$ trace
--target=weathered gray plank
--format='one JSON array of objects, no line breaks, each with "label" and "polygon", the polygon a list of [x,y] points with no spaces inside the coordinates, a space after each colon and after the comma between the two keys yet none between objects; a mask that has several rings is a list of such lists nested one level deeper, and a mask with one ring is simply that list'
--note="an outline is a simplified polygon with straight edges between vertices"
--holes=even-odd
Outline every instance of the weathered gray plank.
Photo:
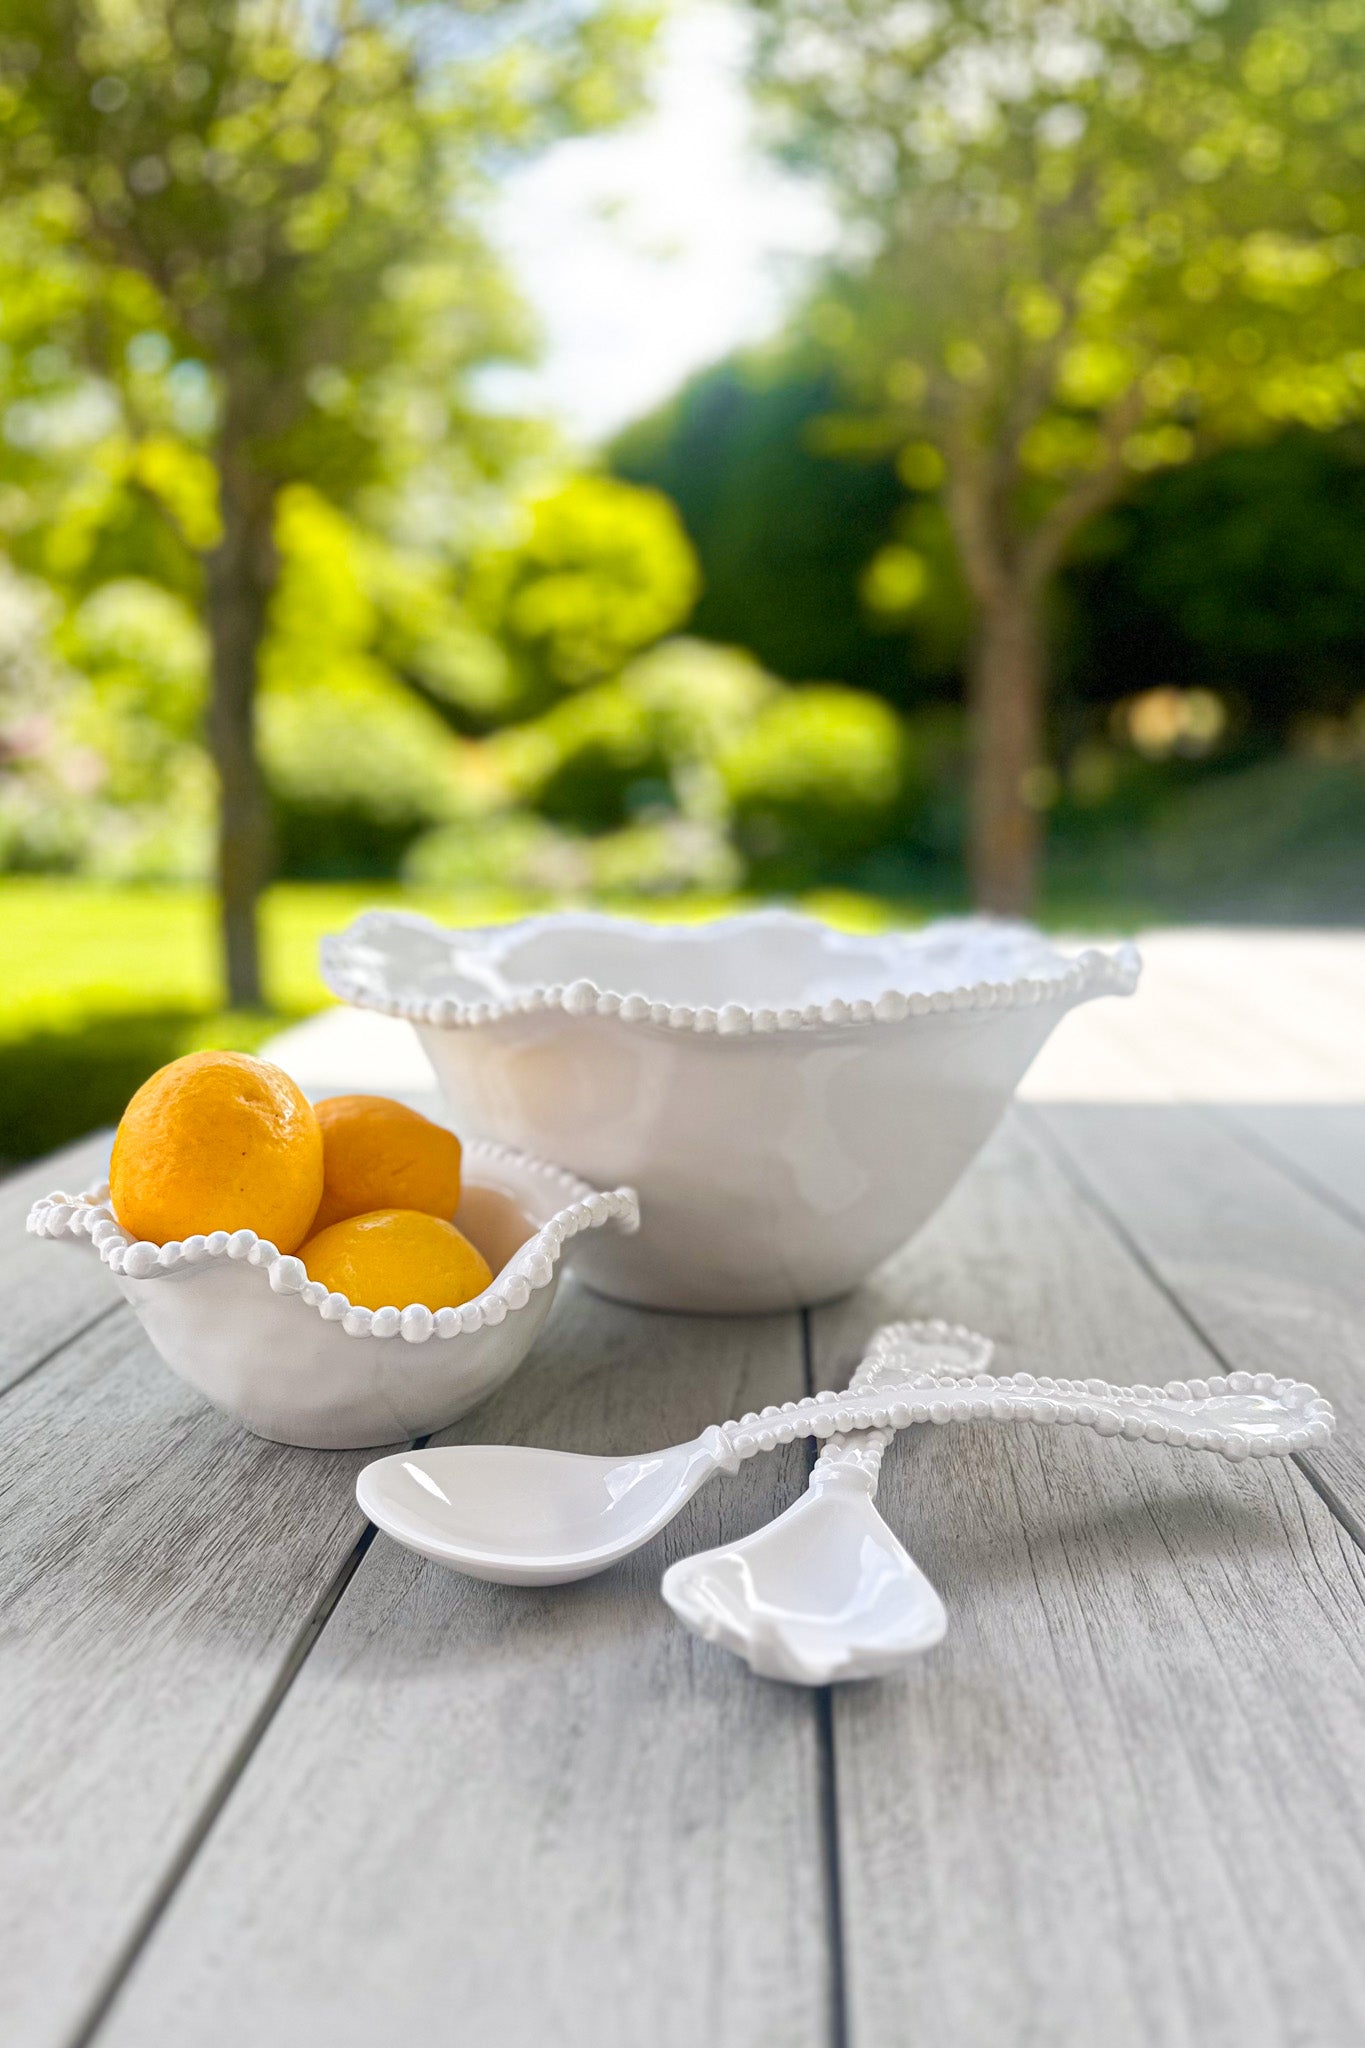
[{"label": "weathered gray plank", "polygon": [[[949,1637],[900,1681],[840,1690],[832,1705],[851,2048],[1130,2048],[1276,2048],[1292,2042],[1343,2046],[1365,2027],[1365,1658],[1362,1556],[1293,1468],[1231,1467],[1209,1457],[1099,1441],[1084,1432],[952,1428],[916,1430],[886,1458],[881,1503],[946,1597]],[[1017,1126],[1001,1134],[927,1233],[856,1298],[815,1318],[817,1372],[832,1383],[844,1378],[871,1326],[892,1314],[946,1314],[997,1336],[1002,1368],[1146,1380],[1213,1369],[1207,1350],[1095,1213]]]},{"label": "weathered gray plank", "polygon": [[57,1189],[79,1192],[106,1171],[110,1140],[104,1133],[71,1146],[0,1181],[0,1389],[0,1393],[118,1301],[117,1289],[88,1246],[29,1238],[24,1223],[33,1201]]},{"label": "weathered gray plank", "polygon": [[[1236,1130],[1359,1222],[1365,1226],[1365,1102],[1324,1105],[1284,1104],[1235,1105],[1221,1112]],[[1365,1036],[1365,1014],[1360,1027]]]},{"label": "weathered gray plank", "polygon": [[6,1397],[0,1407],[0,1909],[7,1958],[0,1974],[0,2038],[8,2048],[50,2048],[67,2040],[94,2005],[195,1835],[217,1791],[350,1559],[364,1526],[352,1496],[361,1454],[312,1454],[263,1443],[213,1411],[153,1357],[129,1311],[121,1305]]},{"label": "weathered gray plank", "polygon": [[1350,1514],[1357,1529],[1365,1530],[1365,1242],[1358,1227],[1237,1137],[1223,1119],[1191,1107],[1134,1108],[1056,1105],[1030,1111],[1165,1285],[1231,1369],[1291,1373],[1320,1385],[1339,1410],[1342,1429],[1330,1445],[1303,1460]]},{"label": "weathered gray plank", "polygon": [[[799,1446],[712,1485],[662,1540],[618,1570],[577,1586],[541,1591],[492,1587],[445,1572],[377,1537],[98,2037],[101,2048],[322,2041],[339,2048],[441,2035],[504,2048],[731,2048],[798,2048],[827,2039],[829,1984],[820,1838],[820,1763],[815,1699],[753,1680],[740,1664],[686,1635],[657,1597],[665,1562],[763,1520],[802,1483]],[[567,1289],[535,1360],[456,1435],[621,1451],[681,1439],[709,1421],[797,1393],[803,1377],[797,1317],[724,1322],[630,1312]]]}]

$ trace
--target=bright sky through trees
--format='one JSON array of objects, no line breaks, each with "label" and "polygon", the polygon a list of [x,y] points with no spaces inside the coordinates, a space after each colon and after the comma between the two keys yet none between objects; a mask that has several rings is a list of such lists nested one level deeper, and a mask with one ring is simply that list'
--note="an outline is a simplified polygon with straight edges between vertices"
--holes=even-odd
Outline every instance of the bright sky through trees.
[{"label": "bright sky through trees", "polygon": [[800,282],[804,260],[831,247],[832,219],[811,184],[782,173],[760,154],[743,79],[749,25],[720,0],[680,0],[655,60],[653,110],[620,131],[561,143],[509,180],[500,211],[500,241],[538,317],[545,346],[542,363],[532,372],[497,372],[484,386],[496,403],[549,409],[577,439],[590,443],[664,400],[691,371],[774,331]]}]

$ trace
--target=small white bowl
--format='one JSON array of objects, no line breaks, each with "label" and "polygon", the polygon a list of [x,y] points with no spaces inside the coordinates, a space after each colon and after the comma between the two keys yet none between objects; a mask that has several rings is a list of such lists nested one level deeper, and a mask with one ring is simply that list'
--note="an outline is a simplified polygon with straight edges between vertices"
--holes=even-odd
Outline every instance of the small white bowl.
[{"label": "small white bowl", "polygon": [[628,1252],[602,1241],[585,1250],[583,1276],[602,1293],[646,1306],[705,1311],[775,1310],[816,1303],[847,1291],[930,1217],[999,1120],[1017,1083],[1061,1016],[1092,995],[1132,992],[1140,966],[1133,947],[1066,956],[1030,926],[969,919],[874,936],[845,935],[807,917],[769,910],[693,926],[668,926],[569,912],[500,927],[450,932],[411,914],[372,912],[321,945],[323,978],[346,1001],[413,1021],[461,1131],[491,1132],[550,1153],[602,1184],[625,1181],[641,1189],[646,1223]]},{"label": "small white bowl", "polygon": [[332,1449],[390,1445],[445,1428],[504,1382],[525,1358],[554,1302],[562,1256],[575,1236],[612,1222],[626,1234],[638,1228],[638,1201],[630,1187],[604,1194],[560,1169],[501,1145],[476,1140],[465,1144],[462,1195],[455,1219],[497,1274],[488,1288],[464,1306],[432,1312],[420,1304],[369,1311],[309,1280],[301,1262],[245,1228],[163,1245],[133,1240],[118,1226],[104,1184],[77,1198],[58,1192],[35,1203],[27,1219],[30,1233],[85,1240],[109,1268],[161,1357],[177,1374],[259,1436],[296,1445]]}]

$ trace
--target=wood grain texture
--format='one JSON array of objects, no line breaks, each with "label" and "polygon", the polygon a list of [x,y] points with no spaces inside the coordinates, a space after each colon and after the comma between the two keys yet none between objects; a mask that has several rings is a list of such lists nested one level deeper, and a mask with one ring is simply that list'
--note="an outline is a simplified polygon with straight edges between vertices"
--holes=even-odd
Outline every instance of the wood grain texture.
[{"label": "wood grain texture", "polygon": [[0,2038],[7,2048],[53,2048],[66,2042],[96,2004],[189,1844],[365,1527],[352,1495],[362,1454],[312,1454],[265,1443],[216,1413],[154,1358],[127,1308],[118,1306],[0,1403],[0,1921],[6,1960],[0,1975]]},{"label": "wood grain texture", "polygon": [[[681,1629],[658,1597],[659,1576],[671,1558],[746,1531],[784,1505],[804,1479],[800,1445],[711,1484],[660,1541],[605,1576],[561,1589],[505,1589],[442,1570],[377,1537],[98,2037],[100,2048],[174,2048],[323,2041],[336,2048],[437,2037],[504,2048],[798,2048],[828,2040],[829,2008],[817,1704],[811,1695],[770,1685]],[[723,1321],[645,1314],[599,1301],[567,1284],[534,1360],[451,1437],[531,1441],[590,1451],[644,1449],[803,1388],[798,1318]]]},{"label": "wood grain texture", "polygon": [[[1220,1112],[1237,1133],[1365,1228],[1365,1103],[1323,1106],[1297,1104],[1237,1105]],[[1365,1037],[1365,1016],[1362,1012],[1361,1032]]]},{"label": "wood grain texture", "polygon": [[1341,1505],[1357,1531],[1365,1532],[1365,1239],[1359,1226],[1247,1144],[1221,1116],[1192,1108],[1110,1108],[1052,1105],[1030,1111],[1161,1282],[1173,1294],[1229,1370],[1275,1371],[1318,1384],[1338,1408],[1340,1428],[1332,1443],[1302,1460]]},{"label": "wood grain texture", "polygon": [[[888,1518],[945,1596],[949,1637],[900,1680],[839,1690],[832,1706],[851,2048],[1289,2048],[1345,2048],[1365,2032],[1365,1612],[1362,1555],[1293,1467],[1250,1466],[1025,1426],[914,1430],[887,1454],[880,1497]],[[1002,1369],[1144,1379],[1213,1369],[1200,1339],[1071,1184],[1017,1125],[1007,1127],[923,1236],[858,1296],[813,1319],[818,1377],[843,1381],[872,1326],[892,1315],[944,1313],[996,1336]]]},{"label": "wood grain texture", "polygon": [[114,1283],[89,1246],[29,1238],[24,1225],[33,1201],[59,1189],[74,1194],[102,1176],[107,1166],[110,1138],[104,1135],[87,1139],[0,1181],[0,1393],[39,1364],[57,1348],[116,1305],[119,1299]]}]

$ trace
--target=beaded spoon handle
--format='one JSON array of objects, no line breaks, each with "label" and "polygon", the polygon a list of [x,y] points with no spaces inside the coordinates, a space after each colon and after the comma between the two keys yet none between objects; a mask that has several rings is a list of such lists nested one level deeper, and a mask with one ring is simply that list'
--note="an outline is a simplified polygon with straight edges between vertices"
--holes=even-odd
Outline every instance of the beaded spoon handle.
[{"label": "beaded spoon handle", "polygon": [[[826,1392],[714,1426],[716,1459],[729,1471],[750,1456],[802,1436],[827,1437],[860,1429],[981,1420],[1089,1427],[1101,1435],[1215,1452],[1235,1462],[1251,1456],[1283,1456],[1328,1441],[1336,1421],[1330,1404],[1308,1383],[1244,1373],[1153,1385],[1117,1386],[1099,1379],[1065,1380],[1023,1373],[999,1377],[983,1372],[966,1381],[947,1372],[909,1372],[900,1385],[859,1395]],[[910,1357],[893,1349],[883,1354],[883,1365],[914,1363]]]},{"label": "beaded spoon handle", "polygon": [[[988,1368],[994,1349],[992,1341],[962,1326],[935,1319],[895,1322],[876,1329],[865,1354],[849,1382],[847,1395],[859,1395],[897,1383],[894,1361],[905,1357],[921,1370],[963,1381]],[[896,1432],[892,1426],[838,1436],[825,1444],[809,1476],[808,1487],[817,1488],[843,1471],[863,1474],[870,1497],[875,1497],[882,1456]]]},{"label": "beaded spoon handle", "polygon": [[365,1467],[357,1482],[357,1498],[367,1515],[401,1543],[457,1570],[507,1583],[550,1584],[586,1577],[619,1561],[656,1535],[718,1470],[734,1473],[745,1459],[805,1435],[823,1439],[857,1430],[980,1420],[1089,1427],[1103,1435],[1218,1452],[1229,1459],[1286,1455],[1328,1440],[1335,1422],[1330,1405],[1304,1383],[1245,1373],[1154,1386],[1116,1387],[1100,1380],[1066,1381],[1022,1373],[1004,1377],[915,1372],[913,1358],[893,1348],[881,1360],[883,1371],[903,1370],[901,1383],[860,1394],[823,1394],[710,1427],[685,1444],[623,1457],[594,1457],[516,1446],[454,1445],[398,1454]]}]

